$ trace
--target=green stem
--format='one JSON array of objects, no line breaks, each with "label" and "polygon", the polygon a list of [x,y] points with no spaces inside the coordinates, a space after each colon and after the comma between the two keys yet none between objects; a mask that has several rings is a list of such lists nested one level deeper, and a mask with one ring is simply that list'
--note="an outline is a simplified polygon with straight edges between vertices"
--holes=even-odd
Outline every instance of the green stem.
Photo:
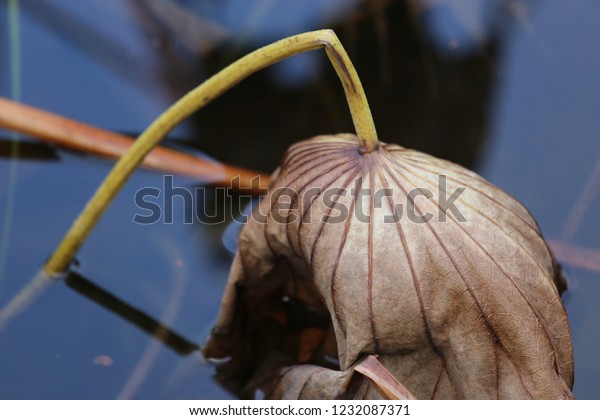
[{"label": "green stem", "polygon": [[[19,135],[15,133],[11,137],[11,146],[9,168],[9,173],[7,179],[8,185],[4,219],[2,223],[3,227],[0,237],[0,289],[4,281],[4,278],[12,228],[14,212],[16,200],[18,169],[19,143]],[[19,102],[21,97],[21,65],[20,42],[19,13],[19,4],[18,0],[11,0],[7,3],[8,11],[8,32],[10,56],[11,92],[11,97],[15,102]]]},{"label": "green stem", "polygon": [[334,32],[330,30],[320,30],[289,37],[252,52],[233,63],[184,96],[154,121],[138,138],[127,152],[118,161],[74,223],[54,253],[45,265],[44,270],[50,275],[57,275],[65,271],[76,253],[99,219],[126,181],[148,153],[176,126],[187,117],[253,73],[284,59],[303,52],[324,48],[342,83],[360,143],[359,146],[361,153],[369,153],[378,148],[377,135],[365,94],[357,74],[348,56]]}]

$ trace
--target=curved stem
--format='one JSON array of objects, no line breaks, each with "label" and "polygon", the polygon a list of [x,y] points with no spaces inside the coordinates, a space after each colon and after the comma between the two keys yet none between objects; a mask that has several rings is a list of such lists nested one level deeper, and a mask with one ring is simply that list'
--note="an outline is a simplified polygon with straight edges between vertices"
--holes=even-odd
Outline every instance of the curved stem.
[{"label": "curved stem", "polygon": [[193,113],[253,73],[284,59],[303,52],[324,48],[342,83],[359,139],[361,153],[369,153],[378,148],[377,135],[365,94],[357,74],[348,56],[334,32],[330,30],[320,30],[289,37],[259,49],[243,57],[222,70],[185,95],[155,120],[138,138],[131,147],[115,165],[74,223],[54,253],[46,263],[44,269],[47,274],[54,275],[64,272],[72,259],[101,216],[133,172],[149,152],[178,124]]}]

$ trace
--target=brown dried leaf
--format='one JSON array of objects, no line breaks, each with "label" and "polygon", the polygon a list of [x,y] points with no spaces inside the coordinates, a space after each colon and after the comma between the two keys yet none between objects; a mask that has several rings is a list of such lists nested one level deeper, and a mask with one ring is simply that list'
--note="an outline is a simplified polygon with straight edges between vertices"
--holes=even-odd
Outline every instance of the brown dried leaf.
[{"label": "brown dried leaf", "polygon": [[[278,377],[269,383],[264,387],[266,397],[270,399],[339,399],[343,396],[345,400],[350,398],[347,393],[352,376],[352,371],[341,372],[312,365],[297,365],[289,367],[282,368]],[[360,385],[365,385],[363,380]]]},{"label": "brown dried leaf", "polygon": [[262,387],[268,399],[379,399],[383,397],[386,399],[403,400],[415,399],[411,393],[391,375],[389,371],[373,356],[365,356],[356,365],[343,372],[312,365],[297,365],[280,369],[277,376]]},{"label": "brown dried leaf", "polygon": [[[231,357],[226,381],[232,389],[241,389],[256,375],[272,350],[286,354],[289,366],[300,363],[285,347],[294,331],[316,326],[335,336],[341,372],[326,372],[326,379],[314,376],[310,382],[335,383],[365,354],[380,355],[379,361],[419,399],[440,398],[572,398],[573,356],[568,320],[559,295],[563,280],[533,218],[519,202],[472,172],[452,163],[395,145],[382,143],[376,152],[360,155],[356,136],[344,134],[334,136],[321,136],[296,144],[289,149],[265,199],[242,230],[217,324],[204,351],[208,357]],[[314,317],[290,315],[287,326],[268,327],[268,312],[288,301],[310,312]],[[299,380],[299,373],[288,374],[290,391],[272,394],[278,397],[303,396],[291,390]],[[327,364],[326,345],[308,363],[335,368]],[[352,189],[391,190],[391,196],[373,193],[357,198]],[[388,220],[396,204],[404,205],[402,217],[390,224]],[[332,398],[333,392],[316,385],[314,398]],[[409,196],[414,189],[430,190],[434,196]],[[298,372],[324,372],[318,367],[293,367]],[[458,213],[447,206],[456,191],[463,191],[454,202]],[[440,175],[445,176],[445,188],[439,189]],[[306,194],[317,187],[321,194]],[[415,215],[407,217],[412,205]],[[377,397],[367,392],[364,398]],[[432,218],[423,223],[428,213]]]}]

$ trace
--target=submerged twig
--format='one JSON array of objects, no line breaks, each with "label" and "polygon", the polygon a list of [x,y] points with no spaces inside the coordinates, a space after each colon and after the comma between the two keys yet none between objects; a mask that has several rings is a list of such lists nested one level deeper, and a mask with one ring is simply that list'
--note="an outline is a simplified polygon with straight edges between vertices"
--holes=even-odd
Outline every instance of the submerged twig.
[{"label": "submerged twig", "polygon": [[49,285],[53,284],[56,278],[48,275],[41,269],[32,280],[14,297],[4,306],[0,310],[0,331],[3,330],[12,319],[24,311],[40,294],[44,292]]},{"label": "submerged twig", "polygon": [[593,272],[600,273],[600,250],[583,247],[579,245],[561,241],[549,239],[548,242],[556,258],[559,262],[576,268],[585,269]]},{"label": "submerged twig", "polygon": [[561,237],[562,241],[570,242],[574,239],[575,235],[581,224],[585,215],[592,203],[597,197],[600,190],[600,160],[599,160],[593,170],[570,210],[562,230]]},{"label": "submerged twig", "polygon": [[[167,257],[174,262],[172,276],[173,288],[168,299],[160,320],[163,325],[172,325],[181,307],[181,303],[185,293],[187,278],[187,273],[183,264],[178,264],[178,255],[179,251],[174,243],[168,242],[163,242],[162,246]],[[162,328],[156,330],[154,335],[156,339],[150,342],[143,352],[141,357],[130,376],[118,395],[116,399],[131,399],[137,392],[144,381],[147,377],[162,347],[162,342],[168,331]]]}]

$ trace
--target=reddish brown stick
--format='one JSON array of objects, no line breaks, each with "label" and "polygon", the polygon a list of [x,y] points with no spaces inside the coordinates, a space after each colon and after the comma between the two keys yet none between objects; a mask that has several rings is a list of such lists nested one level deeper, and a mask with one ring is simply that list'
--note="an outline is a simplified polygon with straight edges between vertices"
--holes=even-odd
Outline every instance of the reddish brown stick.
[{"label": "reddish brown stick", "polygon": [[[95,127],[0,97],[0,127],[30,135],[55,145],[99,156],[111,158],[119,158],[131,145],[133,139],[129,137]],[[143,160],[143,165],[147,168],[169,173],[187,176],[220,186],[229,187],[254,194],[264,194],[269,182],[269,176],[265,174],[208,160],[163,147],[158,146]],[[239,177],[239,186],[235,183],[231,181]]]},{"label": "reddish brown stick", "polygon": [[574,238],[577,231],[580,227],[585,216],[600,191],[600,161],[599,159],[587,180],[579,195],[572,206],[565,222],[561,236],[561,239],[566,242],[571,242]]},{"label": "reddish brown stick", "polygon": [[600,250],[588,248],[577,245],[550,239],[548,242],[556,258],[560,263],[574,267],[584,269],[598,273],[600,273]]}]

